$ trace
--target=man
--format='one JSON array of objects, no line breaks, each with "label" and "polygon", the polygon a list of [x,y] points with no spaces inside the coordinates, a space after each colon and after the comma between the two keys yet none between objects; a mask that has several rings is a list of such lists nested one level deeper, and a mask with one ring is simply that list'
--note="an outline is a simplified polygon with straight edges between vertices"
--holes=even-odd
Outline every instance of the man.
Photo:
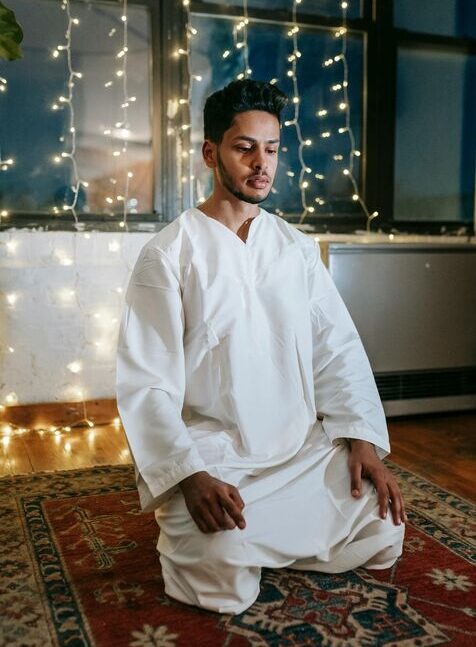
[{"label": "man", "polygon": [[199,207],[188,208],[144,245],[132,273],[121,323],[117,359],[117,402],[134,463],[142,510],[154,511],[160,530],[158,544],[166,594],[181,601],[219,612],[238,614],[258,598],[261,567],[285,567],[336,573],[361,566],[378,569],[390,567],[401,553],[406,516],[399,487],[380,459],[390,451],[384,413],[369,362],[354,324],[320,256],[319,245],[282,219],[257,206],[268,197],[276,171],[280,134],[280,113],[288,98],[274,86],[260,81],[235,81],[207,98],[204,113],[203,159],[214,175],[213,194]]}]

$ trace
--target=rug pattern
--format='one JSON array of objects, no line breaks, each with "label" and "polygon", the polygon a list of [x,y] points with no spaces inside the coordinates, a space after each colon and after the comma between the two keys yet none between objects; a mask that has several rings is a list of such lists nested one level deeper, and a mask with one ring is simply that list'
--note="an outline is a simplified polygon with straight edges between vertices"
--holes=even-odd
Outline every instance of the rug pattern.
[{"label": "rug pattern", "polygon": [[0,479],[0,645],[11,647],[173,647],[318,646],[337,647],[379,645],[403,647],[425,645],[476,645],[476,612],[471,604],[475,591],[475,506],[415,475],[387,462],[398,478],[409,513],[404,554],[393,568],[382,571],[358,570],[337,575],[289,570],[263,570],[261,593],[254,606],[238,616],[219,615],[178,603],[165,595],[156,550],[157,528],[153,514],[141,513],[131,466],[108,466],[60,472],[46,472]]}]

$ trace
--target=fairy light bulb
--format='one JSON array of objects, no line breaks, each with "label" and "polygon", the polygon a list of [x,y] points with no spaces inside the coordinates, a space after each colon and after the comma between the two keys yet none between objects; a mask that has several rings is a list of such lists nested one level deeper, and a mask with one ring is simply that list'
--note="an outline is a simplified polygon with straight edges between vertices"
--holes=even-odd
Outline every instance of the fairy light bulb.
[{"label": "fairy light bulb", "polygon": [[108,243],[108,247],[109,251],[114,252],[116,252],[120,250],[121,248],[120,244],[118,241],[114,240]]},{"label": "fairy light bulb", "polygon": [[81,372],[82,368],[81,362],[77,361],[74,361],[67,365],[67,368],[73,373],[77,373]]}]

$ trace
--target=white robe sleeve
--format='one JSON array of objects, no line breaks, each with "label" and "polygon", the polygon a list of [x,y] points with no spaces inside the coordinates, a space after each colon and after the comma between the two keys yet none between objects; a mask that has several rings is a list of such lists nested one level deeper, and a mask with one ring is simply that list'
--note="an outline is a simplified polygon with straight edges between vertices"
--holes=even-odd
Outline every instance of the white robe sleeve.
[{"label": "white robe sleeve", "polygon": [[185,385],[184,351],[183,342],[184,316],[179,282],[166,255],[156,248],[146,248],[135,265],[128,287],[119,332],[116,367],[116,386],[117,404],[133,460],[142,509],[148,511],[158,507],[172,495],[177,484],[186,477],[206,467],[182,419]]},{"label": "white robe sleeve", "polygon": [[330,441],[334,442],[340,438],[362,439],[373,443],[380,459],[390,452],[389,439],[385,415],[369,361],[356,327],[330,275],[321,258],[319,245],[316,244],[315,252],[311,256],[309,264],[309,279],[311,312],[313,331],[313,362],[315,397],[317,416],[321,418],[324,430]]}]

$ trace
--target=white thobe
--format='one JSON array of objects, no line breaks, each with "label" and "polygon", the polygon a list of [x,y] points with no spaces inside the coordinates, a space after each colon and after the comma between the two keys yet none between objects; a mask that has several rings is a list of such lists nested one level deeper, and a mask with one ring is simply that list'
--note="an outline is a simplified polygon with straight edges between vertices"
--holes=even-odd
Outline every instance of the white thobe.
[{"label": "white thobe", "polygon": [[[384,412],[367,356],[357,330],[321,258],[318,244],[282,219],[261,208],[250,227],[246,243],[228,227],[191,207],[155,235],[142,249],[131,276],[121,321],[117,354],[117,403],[133,460],[142,510],[154,510],[161,529],[158,543],[167,591],[176,598],[215,610],[236,613],[250,605],[259,590],[259,569],[263,566],[307,567],[317,555],[322,570],[344,570],[372,562],[381,568],[393,562],[401,549],[402,528],[395,529],[378,518],[378,502],[368,482],[360,504],[351,498],[344,438],[364,439],[374,444],[380,458],[390,451]],[[177,483],[202,469],[237,486],[244,501],[247,529],[217,532],[214,539],[198,530],[187,511]],[[222,535],[219,591],[211,593],[210,570],[201,572],[205,553],[210,563],[210,546],[219,542]],[[301,509],[293,540],[283,528],[270,528],[270,516],[294,516]],[[385,548],[370,538],[368,527],[379,525],[378,536],[385,536]],[[316,511],[311,520],[301,503],[310,496]],[[382,556],[392,536],[392,553]],[[239,569],[247,568],[247,580]]]}]

